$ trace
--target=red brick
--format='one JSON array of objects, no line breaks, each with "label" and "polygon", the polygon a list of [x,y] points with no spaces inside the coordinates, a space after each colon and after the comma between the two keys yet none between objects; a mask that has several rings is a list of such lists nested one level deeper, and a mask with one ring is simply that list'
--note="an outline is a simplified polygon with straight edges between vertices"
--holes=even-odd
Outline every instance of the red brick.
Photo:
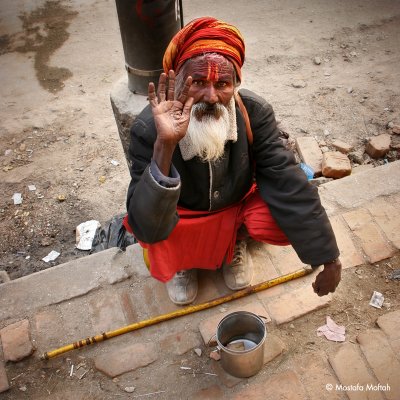
[{"label": "red brick", "polygon": [[225,386],[230,388],[235,386],[245,380],[242,378],[234,377],[228,373],[223,369],[220,361],[212,361],[212,365],[214,373],[216,373],[218,377],[218,380]]},{"label": "red brick", "polygon": [[0,393],[7,391],[10,387],[4,364],[1,360],[0,362]]},{"label": "red brick", "polygon": [[365,150],[372,158],[379,158],[384,156],[389,152],[390,148],[391,139],[390,135],[386,134],[382,134],[371,138],[367,144]]},{"label": "red brick", "polygon": [[331,302],[331,295],[324,296],[320,297],[314,293],[311,285],[307,285],[307,286],[296,289],[284,294],[278,298],[265,301],[271,317],[278,325],[291,321],[308,313],[326,306]]},{"label": "red brick", "polygon": [[249,252],[253,262],[254,276],[252,281],[252,285],[267,281],[278,276],[278,273],[272,263],[269,257],[269,253],[265,247],[264,248],[265,244],[256,242],[251,242],[248,247]]},{"label": "red brick", "polygon": [[[249,244],[249,251],[252,257],[254,269],[254,276],[252,282],[253,285],[261,283],[275,278],[280,275],[277,271],[272,262],[270,258],[270,254],[268,250],[270,246],[263,243],[259,243],[254,241]],[[257,297],[261,300],[265,298],[279,295],[284,292],[283,287],[278,285],[262,291],[257,293]]]},{"label": "red brick", "polygon": [[89,304],[89,312],[91,316],[94,332],[104,332],[111,331],[126,325],[125,316],[120,301],[120,296],[115,292],[106,292],[104,291],[101,296],[96,296],[90,299]]},{"label": "red brick", "polygon": [[[133,304],[138,305],[142,305],[142,310],[146,312],[146,318],[148,318],[159,315],[175,311],[182,308],[182,307],[175,305],[169,298],[165,284],[158,281],[155,279],[151,278],[144,281],[139,290],[135,291],[132,295],[133,300]],[[143,319],[143,315],[141,318]]]},{"label": "red brick", "polygon": [[278,337],[267,333],[267,335],[264,346],[264,364],[268,363],[277,357],[281,354],[282,354],[286,347],[283,341]]},{"label": "red brick", "polygon": [[354,211],[348,212],[343,214],[344,217],[350,229],[353,231],[362,227],[363,226],[372,222],[372,217],[369,213],[367,209],[361,208]]},{"label": "red brick", "polygon": [[390,312],[379,317],[377,321],[377,324],[389,338],[389,340],[395,340],[400,339],[400,310]]},{"label": "red brick", "polygon": [[190,331],[185,331],[176,333],[169,335],[163,339],[160,343],[161,352],[166,353],[171,353],[177,355],[182,355],[192,349],[200,346],[201,342],[198,336],[194,332]]},{"label": "red brick", "polygon": [[34,318],[35,329],[36,331],[35,338],[36,340],[35,344],[39,350],[47,351],[51,347],[57,347],[62,345],[64,339],[62,334],[63,330],[63,322],[60,316],[54,308],[42,311],[41,311],[36,314]]},{"label": "red brick", "polygon": [[323,154],[317,142],[314,138],[310,137],[300,137],[296,139],[296,147],[302,160],[308,165],[313,168],[314,172],[314,176],[320,176],[322,171],[322,160]]},{"label": "red brick", "polygon": [[86,338],[95,334],[99,334],[101,332],[93,328],[91,321],[91,316],[88,310],[87,297],[81,297],[70,301],[61,303],[57,308],[62,317],[62,326],[64,330],[62,335],[64,343],[72,342],[78,340]]},{"label": "red brick", "polygon": [[351,165],[350,161],[346,155],[340,152],[336,151],[337,152],[328,152],[324,153],[322,163],[322,175],[325,177],[337,179],[342,178],[351,174]]},{"label": "red brick", "polygon": [[335,390],[327,390],[327,385],[332,385],[333,389],[339,383],[330,366],[327,360],[327,355],[321,351],[319,352],[307,353],[296,356],[291,361],[294,371],[300,376],[308,396],[308,400],[338,400],[343,399],[343,394]]},{"label": "red brick", "polygon": [[[321,267],[313,269],[312,270],[310,266],[310,273],[304,276],[289,281],[282,285],[281,286],[285,288],[287,293],[288,292],[299,289],[300,288],[312,287],[312,283],[315,281],[317,274],[321,272],[323,269],[323,267]],[[267,302],[264,303],[267,304]]]},{"label": "red brick", "polygon": [[[371,375],[358,349],[358,346],[348,343],[347,343],[340,346],[337,352],[328,358],[331,365],[339,379],[340,383],[343,387],[366,388],[368,384],[376,385],[377,383],[376,379]],[[366,399],[364,390],[347,390],[346,393],[350,400],[364,400]],[[381,393],[372,391],[368,393],[368,400],[382,400],[384,399]],[[343,389],[335,386],[335,391],[343,391]]]},{"label": "red brick", "polygon": [[339,151],[345,154],[346,154],[353,150],[353,146],[345,142],[338,140],[334,140],[336,141],[332,142],[332,146],[336,148]]},{"label": "red brick", "polygon": [[220,386],[216,385],[212,385],[212,386],[202,389],[194,394],[194,395],[190,397],[193,400],[210,400],[221,399],[224,397],[224,393]]},{"label": "red brick", "polygon": [[153,343],[137,343],[130,345],[121,347],[108,353],[97,356],[94,361],[96,369],[113,378],[127,372],[136,370],[137,369],[148,365],[157,360],[158,356],[157,346]]},{"label": "red brick", "polygon": [[400,362],[396,358],[383,332],[376,330],[369,330],[358,335],[357,340],[360,344],[361,349],[365,356],[371,368],[381,385],[389,385],[390,390],[384,390],[385,395],[388,400],[398,400],[400,397]]},{"label": "red brick", "polygon": [[121,306],[123,310],[127,324],[131,324],[138,321],[139,319],[135,309],[132,303],[131,299],[127,290],[123,290],[120,294],[121,304]]},{"label": "red brick", "polygon": [[255,400],[275,400],[279,399],[302,400],[306,399],[307,396],[303,386],[297,374],[292,371],[283,371],[285,372],[278,373],[266,380],[260,383],[245,386],[234,395],[231,399],[236,400],[248,399]]},{"label": "red brick", "polygon": [[233,312],[238,311],[246,311],[254,313],[254,314],[267,317],[267,322],[271,321],[270,320],[269,316],[264,306],[260,302],[256,301],[255,302],[249,303],[243,306],[236,306],[229,308],[229,310],[223,313],[219,313],[212,316],[200,322],[199,327],[200,332],[202,336],[204,343],[212,346],[216,344],[215,340],[209,341],[216,333],[217,327],[220,321],[227,315]]},{"label": "red brick", "polygon": [[[140,283],[135,283],[133,288],[126,291],[127,295],[124,295],[124,305],[128,302],[134,306],[134,312],[137,316],[134,322],[152,319],[157,316],[175,311],[182,310],[184,307],[173,304],[169,298],[165,285],[153,278],[143,279]],[[153,332],[159,332],[161,331],[168,335],[172,331],[168,331],[168,326],[164,324],[158,324],[153,326],[148,327],[145,331],[141,330],[135,331],[138,335],[144,335]],[[183,318],[176,318],[174,324],[177,331],[183,331],[185,323]]]},{"label": "red brick", "polygon": [[206,302],[222,296],[228,292],[228,288],[224,285],[223,288],[219,288],[216,283],[217,283],[217,272],[213,271],[199,271],[198,276],[198,285],[199,283],[198,294],[195,303],[198,304]]},{"label": "red brick", "polygon": [[337,242],[340,252],[340,258],[342,265],[343,269],[360,265],[364,262],[363,258],[359,251],[357,251],[351,237],[351,233],[346,224],[342,220],[340,216],[336,216],[331,218],[330,217],[330,221],[336,237]]},{"label": "red brick", "polygon": [[261,291],[256,294],[257,298],[261,301],[274,297],[278,297],[284,293],[285,293],[285,289],[283,285],[277,285]]},{"label": "red brick", "polygon": [[383,236],[382,233],[378,227],[372,220],[371,216],[366,209],[361,209],[343,214],[343,216],[350,228],[360,240],[362,248],[367,255],[371,263],[374,263],[390,257],[394,254],[394,251]]},{"label": "red brick", "polygon": [[382,198],[378,198],[374,202],[367,207],[374,219],[386,236],[392,243],[397,249],[400,249],[400,215],[398,207],[393,206],[390,202],[390,200],[386,200]]},{"label": "red brick", "polygon": [[305,267],[305,264],[300,260],[292,246],[280,246],[266,245],[266,248],[269,254],[273,264],[277,271],[281,274],[287,274],[293,272],[297,270]]},{"label": "red brick", "polygon": [[29,356],[33,353],[34,349],[31,341],[29,329],[29,320],[22,320],[6,327],[0,330],[0,335],[2,343],[4,356],[4,361],[19,361]]}]

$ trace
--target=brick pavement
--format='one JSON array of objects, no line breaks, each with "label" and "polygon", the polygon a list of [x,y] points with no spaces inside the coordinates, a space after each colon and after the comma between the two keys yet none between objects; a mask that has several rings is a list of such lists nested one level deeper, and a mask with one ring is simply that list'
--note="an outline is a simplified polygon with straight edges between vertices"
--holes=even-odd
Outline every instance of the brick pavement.
[{"label": "brick pavement", "polygon": [[[213,373],[197,392],[190,388],[170,388],[177,393],[191,393],[190,399],[229,398],[274,399],[285,396],[292,399],[395,399],[400,398],[400,336],[399,331],[400,311],[389,312],[378,319],[376,330],[361,331],[355,343],[338,344],[336,350],[329,355],[317,349],[294,355],[287,352],[287,344],[278,334],[280,326],[328,305],[335,295],[319,298],[313,294],[310,284],[315,276],[309,276],[215,308],[138,331],[86,349],[83,354],[92,361],[94,370],[105,376],[120,379],[133,373],[144,379],[155,371],[159,377],[174,373],[170,366],[176,363],[196,359],[194,348],[203,348],[203,357],[208,357],[209,350],[206,345],[224,315],[238,309],[246,309],[267,317],[270,337],[265,350],[265,366],[256,377],[248,379],[234,378],[223,371],[218,362],[209,360]],[[0,284],[0,301],[3,306],[0,315],[0,335],[2,342],[0,358],[0,390],[7,400],[20,395],[16,380],[6,375],[13,364],[31,360],[37,364],[39,354],[52,348],[108,330],[116,329],[123,325],[178,309],[169,302],[163,285],[151,278],[143,263],[140,248],[135,244],[122,253],[112,249],[10,282]],[[330,214],[345,268],[352,268],[366,261],[375,262],[386,258],[398,251],[400,216],[396,211],[400,202],[399,194],[372,199],[354,209],[347,208]],[[273,247],[252,242],[250,248],[256,271],[253,284],[299,269],[302,265],[291,247]],[[223,283],[221,273],[205,271],[200,275],[199,302],[230,293]],[[66,285],[67,278],[76,273],[80,278],[70,286]],[[330,211],[335,210],[331,203],[327,205]]]}]

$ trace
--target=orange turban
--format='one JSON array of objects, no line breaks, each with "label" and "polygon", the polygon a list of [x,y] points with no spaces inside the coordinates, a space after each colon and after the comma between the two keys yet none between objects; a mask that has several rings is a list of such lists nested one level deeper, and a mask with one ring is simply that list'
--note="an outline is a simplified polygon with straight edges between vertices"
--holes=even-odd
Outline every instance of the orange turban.
[{"label": "orange turban", "polygon": [[163,60],[163,67],[166,74],[171,68],[177,73],[185,61],[193,57],[207,53],[218,53],[228,58],[234,65],[238,77],[241,81],[241,68],[244,62],[245,46],[243,38],[239,30],[234,26],[211,17],[203,17],[194,20],[189,23],[176,34],[172,39],[165,52]]}]

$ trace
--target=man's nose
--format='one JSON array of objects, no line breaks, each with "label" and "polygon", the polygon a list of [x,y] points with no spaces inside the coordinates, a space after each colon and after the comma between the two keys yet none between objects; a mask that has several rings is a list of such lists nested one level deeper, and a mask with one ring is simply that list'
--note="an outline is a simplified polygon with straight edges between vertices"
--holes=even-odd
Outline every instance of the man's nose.
[{"label": "man's nose", "polygon": [[210,104],[214,104],[218,102],[218,97],[217,92],[214,86],[215,85],[208,85],[205,91],[204,97],[204,101]]}]

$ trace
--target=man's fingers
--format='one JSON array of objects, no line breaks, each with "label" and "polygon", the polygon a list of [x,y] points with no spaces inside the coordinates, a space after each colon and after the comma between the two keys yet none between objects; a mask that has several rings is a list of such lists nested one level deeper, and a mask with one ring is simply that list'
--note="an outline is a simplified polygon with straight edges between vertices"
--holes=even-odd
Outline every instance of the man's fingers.
[{"label": "man's fingers", "polygon": [[312,284],[313,289],[316,294],[321,297],[327,295],[327,294],[335,292],[336,287],[332,287],[334,286],[323,282],[322,280],[318,279],[318,275],[316,279]]},{"label": "man's fingers", "polygon": [[321,287],[313,283],[312,285],[315,293],[319,296],[320,296],[320,297],[325,295],[328,293],[326,293],[320,288]]},{"label": "man's fingers", "polygon": [[174,100],[175,90],[175,72],[172,70],[170,70],[168,74],[168,95],[167,99],[170,100]]},{"label": "man's fingers", "polygon": [[191,86],[192,82],[192,78],[190,75],[186,80],[182,91],[179,96],[178,101],[179,101],[184,104],[186,102],[189,90]]},{"label": "man's fingers", "polygon": [[148,86],[148,98],[151,106],[154,107],[158,104],[155,90],[155,86],[153,82],[150,82]]},{"label": "man's fingers", "polygon": [[191,109],[193,105],[194,101],[194,99],[193,97],[189,97],[186,101],[184,105],[184,107],[182,113],[183,116],[188,117],[190,116]]},{"label": "man's fingers", "polygon": [[165,101],[166,97],[166,79],[167,77],[165,73],[162,73],[159,78],[158,89],[157,88],[158,100],[159,102],[164,101]]}]

